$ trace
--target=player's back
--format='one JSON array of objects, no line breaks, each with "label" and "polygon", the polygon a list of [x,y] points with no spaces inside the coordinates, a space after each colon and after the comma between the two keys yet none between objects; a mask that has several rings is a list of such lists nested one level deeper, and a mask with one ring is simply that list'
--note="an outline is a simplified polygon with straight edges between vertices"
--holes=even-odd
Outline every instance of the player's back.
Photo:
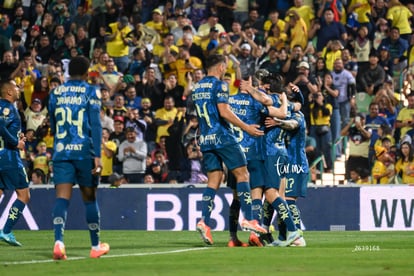
[{"label": "player's back", "polygon": [[[49,110],[52,133],[54,133],[54,145],[55,149],[53,157],[53,160],[76,160],[89,159],[100,151],[96,145],[96,141],[101,135],[101,125],[99,115],[101,103],[100,94],[94,87],[83,81],[79,80],[69,80],[68,82],[54,89],[51,93],[49,103]],[[93,139],[94,135],[97,138]]]},{"label": "player's back", "polygon": [[[255,124],[260,125],[265,117],[268,113],[268,109],[260,103],[254,99],[251,95],[247,93],[243,93],[239,92],[229,98],[229,103],[233,112],[244,122],[247,124]],[[237,140],[240,144],[246,156],[247,160],[259,160],[263,159],[263,136],[255,137],[250,135],[246,132],[242,131],[240,128],[233,126],[233,130]]]},{"label": "player's back", "polygon": [[11,140],[18,141],[21,128],[21,121],[17,110],[12,103],[4,99],[0,99],[0,118],[1,128],[5,128],[9,132],[11,137],[10,137],[2,132],[4,131],[0,131],[0,170],[6,170],[23,166],[22,162],[19,155],[19,152],[16,146],[11,144]]},{"label": "player's back", "polygon": [[306,143],[306,122],[303,114],[299,111],[293,113],[292,119],[296,120],[299,123],[298,128],[292,131],[288,131],[287,136],[288,144],[287,149],[289,157],[289,164],[299,165],[303,169],[303,173],[307,173],[309,169],[308,162],[306,155],[305,149]]},{"label": "player's back", "polygon": [[199,143],[202,151],[225,147],[225,146],[237,143],[229,123],[225,119],[221,117],[218,109],[217,104],[222,103],[228,104],[229,91],[226,83],[212,76],[207,76],[195,84],[192,94],[192,99],[194,103],[197,113],[201,135],[200,136]]}]

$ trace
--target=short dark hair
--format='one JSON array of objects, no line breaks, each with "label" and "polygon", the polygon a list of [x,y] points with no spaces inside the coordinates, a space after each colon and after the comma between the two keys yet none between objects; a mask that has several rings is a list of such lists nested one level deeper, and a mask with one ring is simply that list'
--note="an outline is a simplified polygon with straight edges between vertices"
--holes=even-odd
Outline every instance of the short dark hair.
[{"label": "short dark hair", "polygon": [[223,55],[213,54],[214,55],[209,55],[208,59],[206,61],[206,68],[207,70],[220,63],[225,62],[225,57]]},{"label": "short dark hair", "polygon": [[89,67],[90,64],[88,59],[86,57],[82,56],[78,56],[73,58],[72,58],[69,64],[69,75],[72,76],[81,76],[85,75],[88,71]]}]

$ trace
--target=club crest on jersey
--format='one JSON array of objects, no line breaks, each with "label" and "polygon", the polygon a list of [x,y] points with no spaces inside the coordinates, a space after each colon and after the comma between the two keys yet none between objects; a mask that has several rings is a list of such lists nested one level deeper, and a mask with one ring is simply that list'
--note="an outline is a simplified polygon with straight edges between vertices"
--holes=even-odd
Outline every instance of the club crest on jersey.
[{"label": "club crest on jersey", "polygon": [[228,89],[226,84],[222,84],[221,89],[222,87],[222,91],[227,91]]},{"label": "club crest on jersey", "polygon": [[8,116],[10,113],[10,109],[8,108],[4,108],[3,110],[3,114],[4,116]]}]

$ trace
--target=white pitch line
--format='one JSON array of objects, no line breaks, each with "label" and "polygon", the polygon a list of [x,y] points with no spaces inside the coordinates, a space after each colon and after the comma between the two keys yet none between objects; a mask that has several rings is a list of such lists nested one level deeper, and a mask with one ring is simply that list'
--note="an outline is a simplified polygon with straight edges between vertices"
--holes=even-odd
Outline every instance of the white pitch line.
[{"label": "white pitch line", "polygon": [[[177,250],[158,252],[133,253],[131,254],[109,255],[105,255],[100,258],[119,258],[123,257],[142,256],[157,255],[170,254],[202,250],[209,249],[209,247],[204,247],[200,248],[190,248]],[[50,259],[49,259],[47,260],[33,260],[29,261],[11,262],[6,262],[0,263],[2,265],[11,265],[32,264],[49,263],[56,262],[60,262],[58,261]],[[69,257],[64,261],[62,262],[69,261],[73,261],[87,259],[89,259],[85,257]]]}]

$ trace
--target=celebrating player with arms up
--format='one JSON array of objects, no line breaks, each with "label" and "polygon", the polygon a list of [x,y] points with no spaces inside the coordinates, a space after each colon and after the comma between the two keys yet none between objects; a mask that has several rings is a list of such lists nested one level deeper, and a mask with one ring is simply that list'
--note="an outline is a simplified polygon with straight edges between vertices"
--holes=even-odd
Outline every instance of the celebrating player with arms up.
[{"label": "celebrating player with arms up", "polygon": [[252,215],[251,208],[251,202],[249,182],[249,175],[246,165],[246,158],[231,129],[230,123],[253,136],[259,136],[263,134],[258,125],[249,125],[243,122],[232,112],[228,103],[229,93],[227,83],[220,81],[226,70],[227,66],[225,57],[221,55],[211,55],[207,61],[206,66],[208,71],[208,75],[198,82],[194,87],[192,97],[198,116],[201,135],[200,136],[199,142],[203,155],[208,177],[208,184],[206,189],[203,194],[202,203],[202,218],[197,224],[197,229],[200,233],[204,242],[210,245],[213,243],[209,225],[210,221],[210,217],[214,203],[214,198],[222,180],[223,174],[223,170],[222,161],[235,176],[237,183],[237,191],[241,204],[241,208],[244,214],[245,219],[242,223],[242,228],[260,233],[267,232],[255,221],[249,221]]},{"label": "celebrating player with arms up", "polygon": [[3,189],[16,190],[17,197],[9,211],[9,215],[3,230],[0,230],[0,239],[14,246],[21,246],[21,243],[18,242],[11,231],[13,226],[16,224],[30,198],[29,186],[27,176],[22,162],[19,155],[19,149],[24,149],[25,145],[24,138],[20,138],[21,122],[18,112],[13,103],[20,98],[20,92],[14,81],[7,81],[0,84],[0,90],[1,95],[0,104],[0,199],[3,193]]},{"label": "celebrating player with arms up", "polygon": [[97,258],[109,252],[109,244],[100,242],[99,238],[100,224],[100,217],[98,204],[96,198],[97,187],[99,182],[99,174],[101,170],[101,158],[100,160],[102,130],[100,120],[100,109],[101,103],[100,92],[86,82],[89,65],[89,61],[85,57],[81,56],[72,59],[69,64],[69,74],[71,78],[68,82],[54,89],[50,94],[49,107],[51,129],[54,136],[54,152],[53,156],[54,176],[54,181],[56,189],[56,200],[53,212],[53,219],[55,239],[53,254],[54,259],[66,259],[65,247],[63,241],[63,235],[69,203],[72,193],[73,184],[79,184],[86,210],[86,218],[89,229],[92,248],[90,252],[90,258]]}]

